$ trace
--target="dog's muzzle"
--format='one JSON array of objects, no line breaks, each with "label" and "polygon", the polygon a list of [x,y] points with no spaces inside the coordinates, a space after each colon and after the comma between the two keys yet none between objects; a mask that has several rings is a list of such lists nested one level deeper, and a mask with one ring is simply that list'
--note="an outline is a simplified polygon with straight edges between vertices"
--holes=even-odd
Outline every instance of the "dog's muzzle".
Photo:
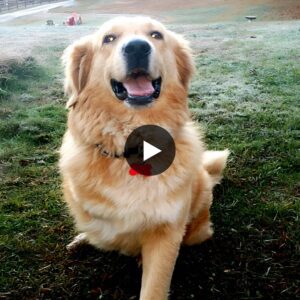
[{"label": "dog's muzzle", "polygon": [[123,81],[118,81],[114,79],[111,79],[111,83],[112,89],[118,99],[127,102],[131,106],[144,106],[149,104],[159,97],[161,88],[161,77],[157,78],[152,78],[149,72],[149,68],[151,52],[152,50],[150,45],[147,41],[140,39],[135,39],[130,41],[122,47],[122,52],[126,65],[127,72],[126,77]]}]

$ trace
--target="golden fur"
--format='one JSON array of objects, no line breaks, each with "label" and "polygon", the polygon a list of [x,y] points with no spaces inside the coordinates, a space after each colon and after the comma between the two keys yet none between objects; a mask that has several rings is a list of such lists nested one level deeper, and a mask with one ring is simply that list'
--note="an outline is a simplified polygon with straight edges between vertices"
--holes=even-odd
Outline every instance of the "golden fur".
[{"label": "golden fur", "polygon": [[[192,56],[188,44],[181,36],[169,31],[160,23],[149,18],[136,17],[134,18],[118,18],[104,24],[99,31],[74,43],[65,51],[64,58],[66,71],[65,87],[69,97],[67,105],[70,109],[68,117],[68,128],[61,148],[60,168],[63,178],[64,196],[81,234],[68,246],[75,247],[79,242],[86,241],[103,250],[118,250],[123,253],[133,255],[142,254],[143,273],[140,300],[162,300],[167,298],[169,286],[179,247],[182,242],[189,245],[202,242],[212,236],[209,210],[212,200],[212,188],[219,181],[228,156],[228,151],[206,151],[196,128],[190,119],[187,103],[187,94],[188,86],[194,67]],[[152,106],[139,109],[129,107],[115,97],[110,87],[110,79],[124,76],[124,64],[120,55],[120,46],[132,36],[141,36],[150,43],[155,51],[151,61],[151,72],[156,76],[160,75],[163,79],[160,96]],[[171,166],[162,174],[149,177],[128,175],[129,167],[126,160],[113,157],[114,154],[121,154],[127,137],[133,129],[146,124],[155,124],[168,130],[174,138],[176,149],[176,157]],[[117,36],[117,40],[107,46],[102,44],[104,35],[112,32]],[[153,40],[148,33],[154,30],[163,32],[164,41]],[[97,144],[101,144],[112,157],[105,157],[98,152]]]}]

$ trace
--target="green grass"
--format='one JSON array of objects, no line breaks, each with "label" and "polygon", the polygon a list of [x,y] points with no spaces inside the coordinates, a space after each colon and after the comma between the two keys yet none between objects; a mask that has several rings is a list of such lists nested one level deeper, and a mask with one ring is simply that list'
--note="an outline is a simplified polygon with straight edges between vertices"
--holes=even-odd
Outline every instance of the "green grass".
[{"label": "green grass", "polygon": [[21,61],[9,61],[1,65],[0,74],[0,99],[9,98],[12,93],[19,93],[29,85],[33,85],[33,81],[39,80],[45,76],[43,69],[37,66],[33,57],[28,57]]},{"label": "green grass", "polygon": [[[197,71],[191,87],[189,101],[193,116],[205,128],[207,145],[211,149],[229,148],[232,152],[222,185],[217,186],[212,213],[216,233],[213,240],[200,246],[182,249],[175,271],[171,292],[172,299],[295,299],[300,284],[298,275],[300,230],[299,225],[300,203],[299,148],[300,122],[299,91],[300,73],[298,40],[300,23],[289,23],[252,25],[237,28],[232,24],[218,24],[185,31],[199,53],[196,57]],[[0,73],[1,94],[0,105],[0,297],[15,299],[137,299],[140,275],[134,260],[113,254],[100,252],[87,246],[74,254],[66,253],[65,246],[74,234],[73,226],[62,200],[57,163],[57,153],[65,127],[66,117],[61,81],[62,72],[59,66],[59,56],[63,47],[59,46],[44,51],[45,63],[38,63],[34,57],[5,65],[5,72]],[[211,44],[202,46],[201,39],[210,39]]]},{"label": "green grass", "polygon": [[[263,224],[274,231],[273,235],[278,237],[283,231],[287,236],[289,241],[299,241],[299,187],[300,177],[299,170],[300,164],[299,155],[300,117],[299,94],[300,66],[297,60],[300,52],[293,47],[292,37],[296,35],[296,30],[291,30],[284,35],[269,36],[266,42],[246,41],[236,41],[230,44],[229,49],[242,49],[237,57],[230,51],[225,51],[221,54],[217,53],[213,55],[209,52],[197,57],[198,68],[196,77],[191,94],[191,105],[195,118],[206,124],[208,146],[215,148],[229,147],[232,152],[231,160],[224,183],[232,185],[228,190],[226,201],[230,206],[230,210],[228,214],[228,222],[239,224],[245,227]],[[220,218],[224,219],[223,207],[216,205],[215,212]],[[237,189],[244,194],[238,200],[236,196]],[[259,55],[251,56],[258,46],[260,51]],[[272,50],[269,45],[277,45]]]}]

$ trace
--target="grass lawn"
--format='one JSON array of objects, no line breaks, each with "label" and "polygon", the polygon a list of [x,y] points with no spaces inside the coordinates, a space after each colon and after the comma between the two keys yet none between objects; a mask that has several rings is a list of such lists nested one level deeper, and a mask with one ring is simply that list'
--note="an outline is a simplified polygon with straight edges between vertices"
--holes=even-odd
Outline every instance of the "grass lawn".
[{"label": "grass lawn", "polygon": [[[299,163],[300,109],[299,101],[300,89],[300,50],[299,46],[300,22],[280,22],[251,24],[231,23],[205,25],[173,26],[176,31],[183,32],[191,41],[196,54],[197,72],[192,83],[189,99],[193,116],[205,130],[209,149],[229,148],[232,153],[222,184],[216,188],[212,216],[215,227],[214,239],[199,246],[182,249],[176,267],[171,288],[171,299],[295,299],[299,293],[300,189]],[[61,81],[62,75],[59,58],[66,43],[56,42],[56,47],[41,45],[24,58],[13,61],[0,61],[0,299],[138,299],[141,272],[134,259],[111,253],[103,253],[86,245],[74,253],[69,255],[65,247],[75,234],[72,222],[63,203],[57,166],[58,150],[65,127],[66,115]],[[82,27],[80,34],[88,33],[92,28]],[[53,27],[52,41],[58,38]],[[69,38],[76,34],[69,31]]]}]

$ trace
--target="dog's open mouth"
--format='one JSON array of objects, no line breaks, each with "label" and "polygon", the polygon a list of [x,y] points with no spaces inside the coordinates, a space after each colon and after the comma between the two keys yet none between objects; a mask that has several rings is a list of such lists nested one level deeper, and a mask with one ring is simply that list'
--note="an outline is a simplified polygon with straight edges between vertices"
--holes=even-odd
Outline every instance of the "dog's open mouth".
[{"label": "dog's open mouth", "polygon": [[159,97],[161,89],[161,81],[162,83],[161,77],[154,80],[146,73],[142,72],[138,72],[130,75],[122,82],[112,79],[111,82],[112,89],[116,96],[120,100],[125,101],[129,104],[135,106],[141,106],[149,104]]}]

